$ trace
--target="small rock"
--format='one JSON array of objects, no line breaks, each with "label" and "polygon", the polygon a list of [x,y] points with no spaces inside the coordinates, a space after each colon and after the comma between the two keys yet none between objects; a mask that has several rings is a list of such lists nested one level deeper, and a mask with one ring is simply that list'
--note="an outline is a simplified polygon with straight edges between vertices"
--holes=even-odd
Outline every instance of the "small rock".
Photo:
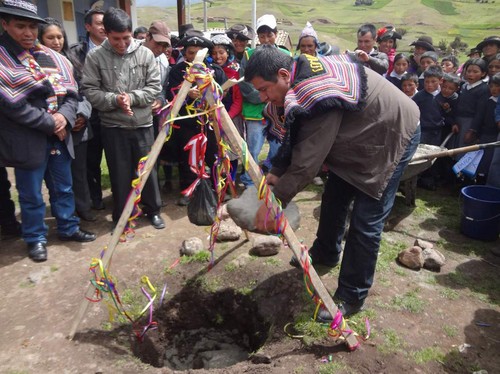
[{"label": "small rock", "polygon": [[424,263],[423,267],[429,270],[438,271],[440,271],[441,267],[445,264],[445,259],[444,255],[437,250],[433,248],[425,248],[427,249],[423,249],[422,254],[424,259]]},{"label": "small rock", "polygon": [[32,272],[28,275],[28,280],[32,283],[37,284],[44,278],[50,275],[50,267],[48,266],[44,266]]},{"label": "small rock", "polygon": [[416,239],[414,243],[414,246],[418,246],[419,247],[423,250],[428,249],[432,249],[433,247],[433,243],[420,239]]},{"label": "small rock", "polygon": [[192,237],[187,239],[183,241],[180,251],[180,255],[192,256],[200,252],[204,249],[203,241],[200,239],[196,237]]},{"label": "small rock", "polygon": [[[260,206],[263,202],[258,199],[256,186],[248,186],[239,198],[233,199],[227,203],[227,211],[236,224],[242,228],[251,231],[255,231],[255,224],[254,226],[255,217]],[[291,228],[296,231],[300,225],[300,213],[298,207],[294,202],[290,202],[284,211],[286,217]]]},{"label": "small rock", "polygon": [[217,241],[221,242],[226,241],[234,241],[239,239],[242,233],[242,229],[234,223],[234,221],[230,219],[226,219],[228,220],[221,221],[219,229],[217,236]]},{"label": "small rock", "polygon": [[258,354],[253,355],[251,359],[251,362],[254,364],[270,364],[272,361],[270,356],[260,353],[256,353]]},{"label": "small rock", "polygon": [[415,246],[406,249],[399,253],[398,260],[405,266],[412,269],[421,269],[424,264],[424,259],[422,253],[422,247]]},{"label": "small rock", "polygon": [[271,256],[275,255],[279,252],[281,248],[282,242],[277,236],[265,235],[252,235],[252,247],[249,254],[260,257],[267,256]]},{"label": "small rock", "polygon": [[239,256],[231,261],[230,262],[229,264],[238,268],[244,267],[250,260],[251,258],[249,254],[245,253],[244,253]]}]

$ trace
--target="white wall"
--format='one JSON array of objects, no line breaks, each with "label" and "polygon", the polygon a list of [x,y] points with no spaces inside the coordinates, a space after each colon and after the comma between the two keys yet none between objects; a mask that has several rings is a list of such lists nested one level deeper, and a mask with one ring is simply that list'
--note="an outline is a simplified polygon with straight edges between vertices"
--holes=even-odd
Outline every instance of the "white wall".
[{"label": "white wall", "polygon": [[[63,9],[62,0],[48,0],[48,10],[49,16],[58,20],[61,21],[66,32],[69,44],[77,42],[78,36],[77,38],[76,21],[65,21],[63,18]],[[73,19],[75,19],[74,8],[73,6]],[[73,3],[73,0],[63,0],[65,1]]]}]

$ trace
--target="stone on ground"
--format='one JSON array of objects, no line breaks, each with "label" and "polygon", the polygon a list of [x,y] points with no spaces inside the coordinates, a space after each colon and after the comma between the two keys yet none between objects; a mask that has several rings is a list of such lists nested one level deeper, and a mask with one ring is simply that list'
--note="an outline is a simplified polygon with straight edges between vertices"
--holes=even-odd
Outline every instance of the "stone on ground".
[{"label": "stone on ground", "polygon": [[444,255],[437,250],[433,248],[425,248],[427,249],[423,249],[422,254],[424,259],[424,263],[423,267],[429,270],[438,271],[440,271],[441,267],[445,264],[445,259]]},{"label": "stone on ground", "polygon": [[251,255],[262,257],[268,256],[272,256],[278,254],[281,248],[282,242],[280,238],[276,236],[268,235],[252,235],[252,247],[250,251]]},{"label": "stone on ground", "polygon": [[242,233],[242,229],[237,225],[236,225],[234,221],[229,218],[220,222],[219,230],[217,236],[217,241],[221,242],[228,241],[234,241],[239,240]]},{"label": "stone on ground", "polygon": [[423,250],[428,249],[432,249],[433,247],[433,243],[420,239],[416,239],[414,243],[414,246],[418,246],[419,247]]},{"label": "stone on ground", "polygon": [[[255,186],[251,186],[246,188],[239,198],[233,199],[227,203],[227,211],[236,224],[242,228],[251,231],[255,231],[255,227],[254,222],[257,211],[263,202],[258,199],[257,194],[257,190]],[[294,230],[298,229],[300,222],[300,213],[298,207],[294,202],[290,202],[284,211],[286,217],[287,217],[290,227]]]},{"label": "stone on ground", "polygon": [[196,237],[192,237],[183,241],[180,251],[180,255],[193,256],[198,253],[202,251],[204,248],[203,241],[200,239]]},{"label": "stone on ground", "polygon": [[398,260],[405,266],[411,269],[421,269],[424,264],[424,258],[422,254],[422,248],[416,246],[408,248],[399,253]]}]

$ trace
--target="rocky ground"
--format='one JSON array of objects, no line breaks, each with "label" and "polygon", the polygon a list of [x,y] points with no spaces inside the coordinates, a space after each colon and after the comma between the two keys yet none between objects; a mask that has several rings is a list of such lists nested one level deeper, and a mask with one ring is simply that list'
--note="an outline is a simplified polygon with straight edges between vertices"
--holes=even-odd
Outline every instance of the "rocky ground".
[{"label": "rocky ground", "polygon": [[[179,260],[179,250],[184,240],[197,236],[208,249],[209,228],[190,225],[185,208],[174,205],[177,194],[164,195],[166,206],[161,210],[168,228],[157,231],[141,218],[134,239],[119,245],[113,257],[110,272],[115,279],[124,305],[131,314],[137,313],[148,303],[140,290],[142,276],[147,275],[159,291],[166,285],[167,293],[161,306],[155,305],[154,319],[159,325],[159,329],[148,331],[142,344],[135,339],[131,324],[121,317],[110,320],[106,302],[91,303],[71,342],[67,337],[90,280],[89,263],[108,243],[112,227],[109,195],[105,200],[108,209],[98,212],[98,222],[82,223],[82,227],[98,234],[96,242],[83,244],[62,242],[57,239],[53,218],[46,219],[50,227],[48,262],[37,264],[28,259],[24,243],[19,240],[0,240],[0,273],[4,291],[0,307],[0,373],[169,373],[173,372],[220,373],[398,373],[406,371],[425,373],[494,373],[500,371],[500,295],[498,283],[499,258],[492,255],[489,250],[500,247],[498,242],[479,242],[461,235],[458,229],[460,202],[456,189],[433,192],[417,191],[417,208],[405,207],[403,197],[399,196],[384,233],[375,282],[364,311],[349,322],[362,336],[366,336],[368,319],[370,335],[355,352],[348,352],[345,344],[328,337],[323,326],[309,322],[314,310],[313,304],[305,291],[302,272],[289,266],[290,248],[282,247],[277,255],[262,257],[250,255],[253,241],[243,235],[237,241],[218,243],[214,253],[214,264],[211,270],[201,256],[197,261]],[[426,239],[445,256],[446,262],[440,272],[407,269],[396,262],[398,252],[413,245],[415,238]],[[307,245],[312,242],[317,224],[321,188],[309,188],[294,199],[301,211],[301,226],[296,236]],[[325,286],[334,292],[339,269],[328,272],[318,269]]]}]

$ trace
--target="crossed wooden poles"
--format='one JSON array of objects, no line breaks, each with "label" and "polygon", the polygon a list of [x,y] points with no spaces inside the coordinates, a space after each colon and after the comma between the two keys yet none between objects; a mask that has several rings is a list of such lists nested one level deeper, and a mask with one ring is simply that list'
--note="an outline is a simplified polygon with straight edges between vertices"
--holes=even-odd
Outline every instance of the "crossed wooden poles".
[{"label": "crossed wooden poles", "polygon": [[[129,197],[103,256],[102,261],[103,268],[107,268],[122,233],[133,210],[135,198],[142,190],[163,146],[167,132],[161,130],[153,145],[142,174],[140,183]],[[224,107],[220,109],[220,113],[222,128],[231,146],[232,151],[238,154],[239,158],[243,160],[243,153],[242,146],[244,142]],[[309,266],[309,276],[314,289],[326,308],[332,316],[336,316],[338,309],[324,285],[313,267]],[[79,325],[85,314],[94,293],[94,286],[90,283],[85,296],[76,315],[68,337],[71,341],[74,336]],[[184,102],[192,83],[185,80],[181,86],[170,113],[170,118],[175,118]],[[297,259],[301,259],[301,250],[302,246],[288,223],[283,234],[289,246]],[[341,331],[349,350],[355,350],[360,344],[350,327],[345,322]],[[259,167],[252,157],[248,154],[248,173],[255,185],[260,185],[262,174]],[[197,53],[194,64],[202,63],[208,50],[204,48]],[[216,103],[212,92],[207,90],[206,99],[211,106]],[[274,205],[272,208],[274,215],[277,211],[278,207]]]}]

